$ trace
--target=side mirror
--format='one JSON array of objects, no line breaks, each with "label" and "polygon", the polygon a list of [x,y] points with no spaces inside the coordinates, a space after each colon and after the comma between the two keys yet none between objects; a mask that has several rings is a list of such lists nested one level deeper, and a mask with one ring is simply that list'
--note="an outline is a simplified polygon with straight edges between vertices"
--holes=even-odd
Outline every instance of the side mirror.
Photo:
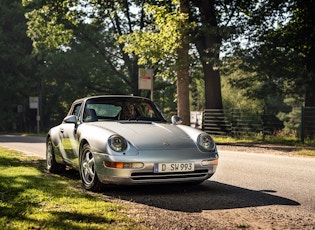
[{"label": "side mirror", "polygon": [[77,122],[77,118],[76,115],[72,115],[65,117],[63,120],[64,123],[76,123]]},{"label": "side mirror", "polygon": [[174,115],[171,117],[171,121],[173,125],[181,124],[182,122],[181,118],[179,117],[180,116]]}]

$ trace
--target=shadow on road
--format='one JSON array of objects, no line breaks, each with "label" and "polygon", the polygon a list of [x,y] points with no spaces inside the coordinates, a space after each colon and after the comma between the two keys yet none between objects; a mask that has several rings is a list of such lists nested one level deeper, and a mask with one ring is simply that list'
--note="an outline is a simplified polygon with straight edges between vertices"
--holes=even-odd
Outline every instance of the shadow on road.
[{"label": "shadow on road", "polygon": [[297,202],[289,199],[266,193],[271,191],[270,190],[256,191],[230,185],[212,181],[206,181],[199,185],[171,185],[137,186],[130,187],[125,186],[113,187],[109,187],[108,191],[103,191],[103,195],[143,204],[169,210],[187,212],[200,212],[203,210],[216,210],[229,209],[275,205],[287,205],[294,206],[301,205]]}]

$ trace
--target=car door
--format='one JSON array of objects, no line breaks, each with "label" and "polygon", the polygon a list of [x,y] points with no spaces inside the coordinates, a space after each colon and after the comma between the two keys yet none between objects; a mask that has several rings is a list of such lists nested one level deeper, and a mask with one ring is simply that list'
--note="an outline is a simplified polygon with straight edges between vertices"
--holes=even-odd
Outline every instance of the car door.
[{"label": "car door", "polygon": [[76,123],[68,123],[64,122],[61,126],[60,130],[61,136],[61,145],[63,149],[66,156],[65,159],[66,162],[74,166],[78,166],[78,158],[79,154],[78,151],[79,151],[78,147],[79,143],[78,142],[77,132],[77,127],[79,123],[80,119],[80,115],[82,106],[82,103],[77,103],[72,106],[72,112],[68,115],[74,115],[78,118]]}]

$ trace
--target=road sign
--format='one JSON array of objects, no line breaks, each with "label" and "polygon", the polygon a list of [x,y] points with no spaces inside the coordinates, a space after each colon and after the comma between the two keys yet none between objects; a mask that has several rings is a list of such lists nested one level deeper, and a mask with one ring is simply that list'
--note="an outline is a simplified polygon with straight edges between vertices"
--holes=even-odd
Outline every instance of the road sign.
[{"label": "road sign", "polygon": [[39,97],[30,97],[29,100],[30,109],[38,109],[39,108],[38,104],[39,106]]},{"label": "road sign", "polygon": [[154,89],[153,88],[153,69],[151,69],[139,68],[139,89],[150,90]]}]

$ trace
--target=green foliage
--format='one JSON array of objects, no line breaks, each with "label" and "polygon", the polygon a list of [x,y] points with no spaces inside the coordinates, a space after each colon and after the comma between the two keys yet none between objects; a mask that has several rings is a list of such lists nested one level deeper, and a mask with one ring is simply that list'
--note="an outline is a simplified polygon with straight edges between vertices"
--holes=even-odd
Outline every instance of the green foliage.
[{"label": "green foliage", "polygon": [[162,77],[158,77],[155,79],[154,86],[154,92],[153,99],[155,102],[159,107],[166,117],[168,121],[171,121],[171,116],[175,114],[177,114],[177,104],[175,100],[174,101],[176,90],[176,85],[175,83],[171,81],[163,80]]},{"label": "green foliage", "polygon": [[28,19],[27,23],[28,27],[27,35],[32,39],[35,52],[38,52],[46,50],[52,50],[59,47],[68,45],[71,41],[73,34],[73,30],[68,26],[72,23],[71,27],[75,26],[76,22],[74,19],[74,13],[71,9],[76,6],[75,1],[69,0],[46,1],[46,5],[38,4],[38,1],[26,0],[22,0],[23,7],[31,7],[31,10],[25,14],[26,19]]},{"label": "green foliage", "polygon": [[[224,63],[224,68],[221,69],[222,93],[223,103],[223,107],[228,110],[233,109],[239,110],[244,112],[247,111],[247,113],[262,114],[265,104],[264,98],[259,95],[253,96],[253,92],[256,88],[261,86],[257,81],[253,83],[248,79],[251,79],[251,73],[248,73],[236,67],[234,70],[234,67],[238,65],[239,60],[232,60],[234,61]],[[241,82],[244,84],[253,84],[253,87],[235,87],[235,81]],[[247,81],[242,81],[242,79],[247,79]]]},{"label": "green foliage", "polygon": [[[16,128],[25,128],[25,123],[27,110],[28,100],[30,95],[35,95],[38,80],[34,74],[35,70],[35,58],[31,55],[32,51],[31,41],[25,36],[26,28],[26,21],[23,15],[25,11],[18,0],[5,0],[1,1],[0,10],[0,78],[1,82],[0,87],[0,96],[1,100],[0,107],[0,131]],[[19,114],[17,109],[18,105],[21,105],[22,110]]]},{"label": "green foliage", "polygon": [[[180,46],[183,33],[195,25],[192,23],[187,25],[188,15],[177,10],[169,11],[166,6],[161,6],[146,4],[144,6],[145,12],[149,18],[153,17],[153,24],[140,30],[137,30],[130,34],[121,36],[118,41],[125,45],[124,50],[130,53],[134,53],[139,56],[138,64],[142,65],[145,64],[155,64],[162,62],[166,65],[175,64],[172,59],[176,58],[176,51]],[[175,7],[178,8],[179,3],[175,0]]]},{"label": "green foliage", "polygon": [[201,69],[196,67],[194,70],[195,71],[191,71],[190,86],[190,110],[193,111],[202,111],[205,109],[204,100],[205,102],[205,97],[204,80],[202,77],[202,71]]},{"label": "green foliage", "polygon": [[26,157],[19,153],[0,148],[0,195],[1,199],[0,208],[0,223],[1,229],[102,229],[106,228],[115,229],[140,229],[133,220],[129,219],[124,213],[125,208],[114,203],[105,202],[102,198],[95,195],[94,196],[81,189],[78,185],[80,183],[78,175],[74,172],[68,172],[73,178],[67,178],[63,176],[51,175],[46,174],[43,167],[44,162],[35,158]]},{"label": "green foliage", "polygon": [[[314,17],[314,2],[310,1],[299,1],[292,0],[288,1],[266,1],[265,4],[257,5],[255,9],[251,9],[251,13],[246,24],[250,33],[247,33],[246,42],[235,54],[243,59],[239,67],[253,74],[248,78],[241,79],[236,82],[237,87],[245,89],[246,87],[255,96],[283,97],[287,95],[294,97],[302,97],[306,96],[306,102],[314,101],[313,94],[315,87],[314,49],[314,40],[312,30],[313,32],[315,24]],[[258,83],[260,86],[255,89]]]},{"label": "green foliage", "polygon": [[286,135],[297,136],[300,132],[301,117],[301,113],[302,99],[298,100],[294,98],[286,98],[284,101],[287,105],[291,107],[291,111],[287,113],[283,112],[279,112],[277,116],[280,120],[284,122],[284,126],[283,133],[288,134]]},{"label": "green foliage", "polygon": [[[131,92],[130,88],[120,86],[126,84],[120,77],[120,75],[104,62],[104,55],[98,51],[98,49],[91,45],[88,41],[77,36],[76,42],[71,44],[71,49],[66,51],[59,51],[51,53],[45,57],[45,64],[39,68],[40,72],[40,75],[45,77],[44,87],[45,97],[48,104],[51,100],[56,102],[53,107],[45,106],[44,115],[50,123],[45,125],[49,127],[60,122],[66,114],[73,100],[83,97],[100,94],[127,94]],[[106,47],[107,43],[103,43],[102,33],[93,31],[93,25],[80,25],[76,33],[86,33],[90,31],[89,36],[99,43],[99,46]]]},{"label": "green foliage", "polygon": [[[282,101],[286,98],[300,98],[314,91],[314,41],[313,37],[314,23],[313,1],[267,1],[189,1],[189,12],[185,14],[179,11],[179,1],[146,1],[130,0],[126,1],[70,0],[21,0],[25,8],[21,8],[21,1],[3,0],[0,9],[0,62],[0,74],[1,78],[0,93],[2,101],[0,119],[1,129],[12,129],[13,124],[22,130],[33,130],[36,115],[34,110],[28,110],[28,97],[41,95],[41,122],[45,129],[61,121],[73,99],[94,94],[131,94],[149,96],[148,92],[138,90],[138,63],[155,69],[155,86],[154,99],[170,114],[176,110],[176,102],[175,67],[178,60],[176,51],[180,46],[182,34],[186,31],[191,44],[190,49],[191,58],[190,73],[190,99],[191,109],[202,110],[206,101],[217,100],[215,96],[220,94],[218,82],[211,82],[219,64],[219,50],[224,51],[226,56],[230,55],[231,61],[222,60],[225,68],[220,68],[222,76],[223,104],[225,108],[237,107],[249,112],[260,113],[263,107],[279,107],[278,111],[287,113],[287,106]],[[278,114],[282,120],[290,122],[295,119]],[[23,113],[16,113],[17,105],[24,105]],[[215,88],[203,89],[204,84]],[[32,56],[32,42],[35,50]],[[27,26],[23,14],[27,17]]]},{"label": "green foliage", "polygon": [[63,0],[39,2],[30,0],[22,2],[29,12],[25,15],[28,19],[28,36],[32,39],[39,63],[36,74],[41,77],[42,114],[42,125],[47,129],[59,123],[65,115],[72,101],[77,98],[99,94],[138,94],[138,73],[137,58],[125,54],[122,50],[122,46],[117,46],[117,35],[125,31],[129,23],[133,24],[132,20],[136,20],[125,4],[121,2],[109,1],[104,2]]}]

